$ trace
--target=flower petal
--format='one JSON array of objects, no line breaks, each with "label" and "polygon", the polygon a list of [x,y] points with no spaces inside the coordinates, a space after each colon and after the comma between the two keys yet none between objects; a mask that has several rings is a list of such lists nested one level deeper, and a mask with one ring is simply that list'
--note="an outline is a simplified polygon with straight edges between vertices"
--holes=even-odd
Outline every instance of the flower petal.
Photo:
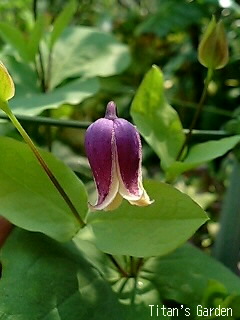
[{"label": "flower petal", "polygon": [[119,174],[120,186],[119,191],[125,199],[137,200],[143,195],[143,190],[140,185],[141,183],[141,143],[139,134],[136,129],[132,124],[127,121],[123,119],[114,119],[114,128],[116,143],[117,154],[117,158]]},{"label": "flower petal", "polygon": [[95,122],[87,129],[85,139],[85,147],[87,155],[94,177],[98,193],[98,198],[96,203],[92,208],[97,210],[101,210],[108,206],[115,198],[118,191],[119,185],[116,168],[116,154],[114,137],[113,122],[112,120],[104,119],[100,119]]}]

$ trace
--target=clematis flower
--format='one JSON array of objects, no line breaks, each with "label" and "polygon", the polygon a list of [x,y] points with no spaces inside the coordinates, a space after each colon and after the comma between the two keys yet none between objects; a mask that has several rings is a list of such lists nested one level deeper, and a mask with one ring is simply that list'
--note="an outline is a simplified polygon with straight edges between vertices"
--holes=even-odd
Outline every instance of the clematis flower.
[{"label": "clematis flower", "polygon": [[131,123],[126,120],[116,116],[116,107],[115,103],[111,101],[107,106],[105,117],[100,119],[95,122],[87,129],[85,139],[85,147],[88,159],[93,173],[98,194],[98,198],[95,205],[90,205],[90,208],[97,210],[114,210],[119,206],[123,198],[127,200],[133,205],[144,206],[150,205],[152,202],[143,187],[142,180],[141,164],[142,158],[142,148],[139,134],[135,127]]}]

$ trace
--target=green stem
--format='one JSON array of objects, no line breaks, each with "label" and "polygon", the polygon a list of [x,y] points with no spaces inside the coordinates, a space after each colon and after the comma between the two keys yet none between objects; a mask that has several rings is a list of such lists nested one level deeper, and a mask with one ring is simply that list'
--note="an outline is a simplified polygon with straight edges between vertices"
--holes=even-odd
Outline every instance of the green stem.
[{"label": "green stem", "polygon": [[[34,123],[43,125],[48,126],[65,127],[83,129],[87,129],[91,124],[91,122],[87,122],[72,120],[64,120],[51,118],[38,116],[34,116],[18,115],[17,117],[20,122]],[[8,116],[4,114],[0,114],[0,119],[9,120]]]},{"label": "green stem", "polygon": [[[81,129],[86,129],[93,123],[85,121],[67,120],[57,119],[39,116],[34,116],[18,115],[17,117],[20,122],[33,123],[44,125],[46,126],[65,127]],[[221,137],[219,138],[230,136],[231,134],[230,135],[227,131],[221,130],[201,130],[193,129],[192,132],[192,136],[200,136],[205,138],[203,139],[208,139],[214,137]],[[8,116],[4,114],[0,114],[0,119],[9,120]],[[188,134],[189,130],[190,129],[183,129],[184,133]]]},{"label": "green stem", "polygon": [[195,113],[189,128],[189,132],[187,134],[184,142],[177,156],[176,161],[180,160],[184,150],[185,150],[185,148],[188,144],[192,135],[193,130],[200,115],[204,105],[204,102],[206,98],[207,94],[207,90],[213,74],[213,70],[212,69],[208,69],[207,76],[205,80],[203,91],[200,99]]},{"label": "green stem", "polygon": [[128,278],[129,278],[129,276],[128,272],[125,271],[117,261],[111,254],[106,254],[117,269],[122,276]]},{"label": "green stem", "polygon": [[33,142],[19,122],[8,106],[7,101],[3,106],[1,106],[2,110],[6,113],[11,121],[15,127],[19,132],[32,151],[36,157],[39,163],[53,184],[70,209],[71,211],[82,227],[86,226],[84,222],[81,218],[72,202],[50,169],[44,160],[36,147]]}]

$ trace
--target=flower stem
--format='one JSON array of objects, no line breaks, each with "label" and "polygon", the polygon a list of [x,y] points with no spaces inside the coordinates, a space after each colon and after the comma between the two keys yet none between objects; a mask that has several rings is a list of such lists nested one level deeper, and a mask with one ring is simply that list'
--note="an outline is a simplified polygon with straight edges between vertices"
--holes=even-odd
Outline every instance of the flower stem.
[{"label": "flower stem", "polygon": [[73,214],[81,226],[82,227],[86,226],[84,222],[81,218],[77,210],[68,196],[60,184],[57,179],[44,160],[38,150],[29,136],[19,122],[8,106],[7,102],[5,102],[4,105],[1,105],[1,109],[6,113],[13,124],[17,130],[18,130],[22,137],[28,145],[36,157],[39,163],[53,184],[70,209]]},{"label": "flower stem", "polygon": [[129,276],[128,272],[125,271],[117,261],[111,254],[106,254],[117,269],[122,276],[128,278],[129,278]]},{"label": "flower stem", "polygon": [[188,144],[192,135],[193,130],[200,115],[204,105],[204,102],[206,98],[207,94],[207,90],[213,74],[213,70],[212,69],[208,69],[207,76],[205,80],[203,91],[200,99],[198,104],[197,105],[196,111],[193,118],[189,128],[189,132],[187,134],[184,142],[181,148],[178,153],[176,160],[176,161],[180,160],[184,150],[185,150],[185,148]]}]

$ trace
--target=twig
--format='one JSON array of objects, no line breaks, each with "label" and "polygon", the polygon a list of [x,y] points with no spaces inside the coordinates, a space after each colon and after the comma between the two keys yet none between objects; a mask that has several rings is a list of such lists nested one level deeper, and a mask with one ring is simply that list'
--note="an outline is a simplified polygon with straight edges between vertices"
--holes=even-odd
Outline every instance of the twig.
[{"label": "twig", "polygon": [[106,254],[117,269],[122,276],[128,278],[129,276],[129,275],[121,266],[111,254]]},{"label": "twig", "polygon": [[213,71],[212,69],[208,69],[207,77],[206,78],[203,91],[195,113],[191,123],[190,126],[189,131],[186,136],[185,140],[182,146],[177,155],[176,160],[180,160],[180,159],[185,148],[188,144],[192,135],[193,129],[194,128],[203,108],[205,99],[207,95],[207,91],[210,81],[212,77]]},{"label": "twig", "polygon": [[[74,128],[81,129],[87,129],[91,124],[91,122],[84,121],[70,120],[66,120],[56,119],[38,116],[34,116],[18,115],[17,117],[19,121],[19,122],[24,123],[24,122],[29,123],[35,123],[41,125],[49,126],[64,127]],[[202,136],[207,138],[212,137],[226,137],[231,135],[227,132],[223,130],[201,130],[193,129],[192,131],[192,135],[195,136]],[[8,117],[4,114],[0,114],[0,119],[2,119],[10,121]],[[183,129],[183,130],[187,135],[189,131],[189,129]]]}]

